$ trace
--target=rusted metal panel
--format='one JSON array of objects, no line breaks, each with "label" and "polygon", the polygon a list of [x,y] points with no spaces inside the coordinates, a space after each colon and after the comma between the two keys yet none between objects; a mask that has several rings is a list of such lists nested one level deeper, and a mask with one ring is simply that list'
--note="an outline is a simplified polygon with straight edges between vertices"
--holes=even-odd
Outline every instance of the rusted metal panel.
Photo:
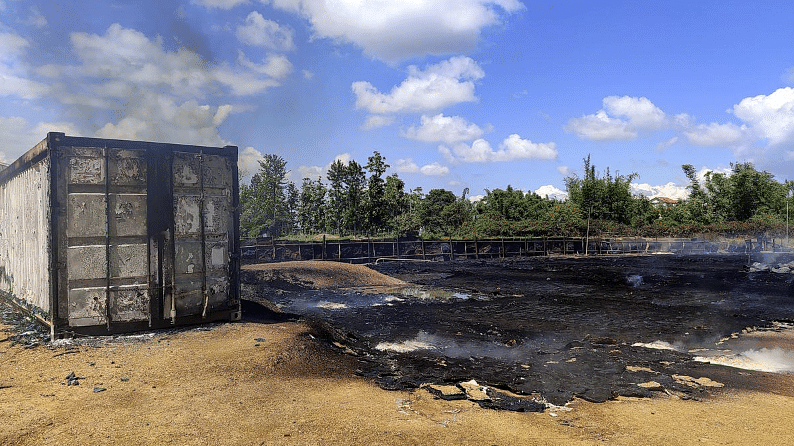
[{"label": "rusted metal panel", "polygon": [[4,171],[0,171],[0,287],[34,310],[42,313],[56,335],[78,332],[107,333],[213,320],[239,318],[239,219],[236,163],[238,154],[235,147],[219,148],[75,137],[54,133]]}]

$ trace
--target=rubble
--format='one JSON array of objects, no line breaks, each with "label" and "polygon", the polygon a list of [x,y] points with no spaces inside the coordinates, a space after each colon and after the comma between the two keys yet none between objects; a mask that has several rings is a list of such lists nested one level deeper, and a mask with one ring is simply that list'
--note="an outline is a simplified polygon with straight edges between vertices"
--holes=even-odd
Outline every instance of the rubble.
[{"label": "rubble", "polygon": [[754,262],[750,264],[747,268],[748,272],[770,272],[778,274],[789,274],[794,273],[794,260],[786,263],[769,264],[758,262]]}]

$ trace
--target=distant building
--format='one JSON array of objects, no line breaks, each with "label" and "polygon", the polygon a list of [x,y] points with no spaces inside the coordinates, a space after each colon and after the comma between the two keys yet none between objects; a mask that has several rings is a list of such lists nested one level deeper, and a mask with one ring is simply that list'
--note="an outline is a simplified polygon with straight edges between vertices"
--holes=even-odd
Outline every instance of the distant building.
[{"label": "distant building", "polygon": [[662,206],[674,206],[680,204],[679,200],[666,197],[655,197],[650,200],[650,203],[657,207]]}]

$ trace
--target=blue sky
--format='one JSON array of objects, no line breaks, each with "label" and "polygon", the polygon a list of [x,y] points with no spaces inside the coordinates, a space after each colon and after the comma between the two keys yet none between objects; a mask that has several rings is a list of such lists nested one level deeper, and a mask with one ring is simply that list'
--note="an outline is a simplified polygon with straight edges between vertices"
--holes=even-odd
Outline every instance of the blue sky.
[{"label": "blue sky", "polygon": [[262,154],[273,153],[285,158],[293,182],[323,174],[332,161],[353,159],[363,164],[377,150],[410,188],[444,188],[459,194],[467,187],[473,196],[508,186],[545,195],[562,192],[566,175],[582,173],[582,159],[589,155],[597,170],[640,175],[634,183],[639,194],[679,197],[687,191],[681,164],[693,164],[700,172],[726,170],[732,162],[751,162],[782,180],[794,178],[794,4],[788,1],[536,2],[513,0],[251,0],[95,1],[65,2],[0,0],[0,161],[11,162],[54,130],[72,135],[239,147],[242,172],[253,173]]}]

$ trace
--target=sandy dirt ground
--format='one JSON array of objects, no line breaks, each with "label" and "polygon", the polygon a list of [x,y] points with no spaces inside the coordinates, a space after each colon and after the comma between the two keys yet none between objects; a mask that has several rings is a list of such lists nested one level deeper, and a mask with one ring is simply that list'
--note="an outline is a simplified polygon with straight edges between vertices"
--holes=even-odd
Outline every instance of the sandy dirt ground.
[{"label": "sandy dirt ground", "polygon": [[[356,375],[357,360],[312,336],[304,323],[256,320],[125,337],[88,339],[26,348],[13,342],[11,327],[0,325],[0,445],[168,444],[407,445],[444,444],[513,445],[584,445],[793,444],[794,433],[794,376],[782,375],[764,390],[742,391],[724,388],[703,401],[682,400],[661,392],[649,399],[624,398],[599,404],[575,400],[567,408],[539,413],[518,413],[483,409],[471,401],[440,401],[423,389],[412,391],[387,391]],[[315,273],[308,261],[297,265],[278,265],[309,283],[330,280],[325,286],[366,285],[387,285],[390,279],[371,275],[370,270],[345,265],[342,274],[329,273],[325,264]],[[80,385],[66,385],[72,372]],[[792,339],[777,339],[784,344]]]}]

